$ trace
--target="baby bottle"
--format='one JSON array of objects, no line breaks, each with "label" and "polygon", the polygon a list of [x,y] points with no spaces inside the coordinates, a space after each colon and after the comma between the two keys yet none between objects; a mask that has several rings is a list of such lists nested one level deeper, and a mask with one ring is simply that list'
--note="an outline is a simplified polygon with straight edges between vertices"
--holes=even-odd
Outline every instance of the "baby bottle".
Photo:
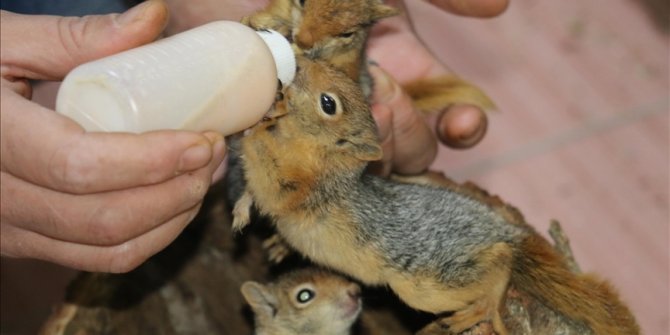
[{"label": "baby bottle", "polygon": [[197,131],[213,130],[228,135],[247,128],[260,120],[274,102],[279,81],[284,85],[289,85],[295,75],[296,67],[295,58],[289,42],[279,33],[272,31],[255,31],[239,22],[219,21],[210,23],[152,43],[78,66],[66,76],[57,95],[56,110],[78,122],[86,131],[129,132],[138,133],[162,129],[177,129]]}]

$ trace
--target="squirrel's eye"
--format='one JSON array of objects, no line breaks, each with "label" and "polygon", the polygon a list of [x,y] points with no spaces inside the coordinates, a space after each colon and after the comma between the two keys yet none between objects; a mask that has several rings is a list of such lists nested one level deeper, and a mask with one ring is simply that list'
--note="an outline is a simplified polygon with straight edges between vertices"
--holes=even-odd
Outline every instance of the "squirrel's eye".
[{"label": "squirrel's eye", "polygon": [[346,38],[353,36],[355,32],[351,31],[353,32],[348,32],[340,34],[339,33],[339,37]]},{"label": "squirrel's eye", "polygon": [[322,93],[320,97],[320,102],[321,108],[323,112],[329,115],[335,115],[337,111],[337,104],[335,99],[329,95],[325,93]]},{"label": "squirrel's eye", "polygon": [[313,299],[315,295],[315,292],[311,290],[307,289],[301,289],[297,294],[296,298],[299,303],[306,303]]}]

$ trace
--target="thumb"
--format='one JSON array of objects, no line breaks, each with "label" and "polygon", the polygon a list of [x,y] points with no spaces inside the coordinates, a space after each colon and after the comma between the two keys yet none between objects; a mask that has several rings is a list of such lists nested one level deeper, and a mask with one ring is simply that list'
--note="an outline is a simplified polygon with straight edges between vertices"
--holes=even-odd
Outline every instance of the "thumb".
[{"label": "thumb", "polygon": [[432,163],[437,153],[437,142],[435,136],[421,114],[415,110],[411,98],[394,79],[381,68],[375,65],[368,67],[374,83],[372,100],[375,104],[374,108],[377,113],[385,105],[392,114],[392,122],[391,129],[393,140],[392,168],[395,172],[403,174],[414,174],[422,172]]},{"label": "thumb", "polygon": [[33,79],[60,80],[73,68],[80,64],[148,43],[156,39],[166,24],[168,15],[167,8],[162,1],[152,0],[143,3],[122,14],[114,14],[79,17],[65,17],[41,15],[21,15],[3,11],[2,15],[0,35],[2,44],[1,57],[3,68],[9,69],[11,76]]}]

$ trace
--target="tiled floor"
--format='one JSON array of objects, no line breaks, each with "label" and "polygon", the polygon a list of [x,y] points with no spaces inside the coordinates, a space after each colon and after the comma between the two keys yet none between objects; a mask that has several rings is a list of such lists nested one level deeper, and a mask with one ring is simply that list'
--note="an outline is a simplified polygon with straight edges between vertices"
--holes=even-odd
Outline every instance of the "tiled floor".
[{"label": "tiled floor", "polygon": [[[412,9],[419,30],[437,54],[461,75],[484,87],[497,102],[500,112],[492,115],[489,133],[480,145],[469,151],[443,150],[434,166],[459,180],[471,179],[520,208],[530,222],[545,232],[550,219],[558,219],[572,241],[572,246],[583,269],[599,273],[613,282],[637,315],[645,335],[668,335],[669,267],[669,194],[669,57],[668,35],[660,33],[642,8],[640,1],[628,0],[512,0],[512,5],[502,17],[489,20],[466,19],[436,12],[422,2],[414,2]],[[2,260],[2,313],[25,307],[22,320],[14,319],[16,329],[38,322],[28,316],[47,312],[34,302],[59,298],[53,290],[39,291],[49,283],[61,287],[67,280],[67,273],[40,279],[40,285],[27,285],[24,278],[52,266]],[[9,296],[23,303],[8,306]],[[3,330],[9,324],[3,314]],[[17,271],[4,272],[10,267]]]},{"label": "tiled floor", "polygon": [[421,2],[411,8],[424,39],[444,62],[464,77],[484,87],[497,102],[500,112],[492,115],[488,135],[480,145],[468,151],[443,150],[434,167],[459,180],[473,180],[521,209],[529,221],[542,231],[546,230],[551,219],[558,219],[570,238],[578,261],[584,270],[597,272],[614,283],[636,314],[645,334],[668,334],[669,268],[668,232],[669,142],[669,38],[655,27],[637,2],[625,0],[559,1],[544,0],[536,1],[512,0],[509,10],[499,18],[488,20],[464,19],[435,11]]}]

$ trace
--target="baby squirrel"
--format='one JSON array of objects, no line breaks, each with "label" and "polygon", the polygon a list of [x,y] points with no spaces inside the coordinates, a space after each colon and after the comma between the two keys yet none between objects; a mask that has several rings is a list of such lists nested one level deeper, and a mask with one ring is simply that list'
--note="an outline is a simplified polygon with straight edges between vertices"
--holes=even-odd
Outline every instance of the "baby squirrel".
[{"label": "baby squirrel", "polygon": [[[361,84],[366,98],[371,95],[373,83],[367,68],[368,62],[365,51],[366,44],[371,28],[377,20],[400,14],[399,9],[385,5],[379,0],[272,0],[266,8],[250,16],[243,18],[242,22],[256,29],[272,29],[278,31],[292,41],[296,52],[309,58],[324,61],[343,71],[351,78]],[[471,104],[483,110],[495,109],[494,103],[482,90],[472,84],[453,75],[444,75],[433,78],[423,78],[404,84],[403,89],[408,93],[417,109],[424,112],[440,111],[453,104]]]},{"label": "baby squirrel", "polygon": [[274,282],[265,285],[252,281],[245,282],[241,287],[241,292],[255,314],[255,335],[349,335],[351,327],[358,317],[362,308],[360,293],[360,287],[355,283],[341,276],[324,270],[313,268],[307,268],[283,274]]},{"label": "baby squirrel", "polygon": [[498,335],[507,334],[498,309],[509,285],[526,292],[567,318],[584,324],[596,334],[639,334],[638,326],[633,316],[608,283],[587,275],[578,275],[571,272],[560,255],[523,218],[515,209],[486,194],[467,187],[438,187],[397,182],[364,173],[368,162],[379,159],[382,154],[370,110],[359,86],[346,75],[324,63],[299,57],[296,77],[292,85],[283,89],[283,94],[264,120],[247,131],[240,144],[246,189],[233,210],[235,228],[240,229],[249,222],[249,211],[252,204],[263,215],[272,219],[278,232],[292,248],[320,264],[344,273],[369,285],[388,285],[405,303],[416,309],[436,314],[439,319],[422,330],[422,334],[444,333],[457,334],[483,321],[490,321]]},{"label": "baby squirrel", "polygon": [[[243,18],[241,22],[255,29],[272,29],[287,37],[293,44],[296,54],[324,61],[347,73],[349,77],[360,84],[366,98],[370,96],[373,83],[368,71],[365,49],[370,29],[377,21],[400,13],[398,9],[383,4],[381,0],[270,0],[269,4],[262,10]],[[471,104],[483,110],[494,109],[494,104],[481,89],[455,76],[445,75],[432,78],[424,78],[404,84],[403,88],[410,96],[415,107],[419,110],[427,113],[439,111],[453,104]],[[228,187],[228,198],[234,202],[238,199],[244,186],[244,176],[238,156],[237,136],[229,138],[229,150],[226,183]],[[286,251],[280,245],[277,249],[280,255],[275,259],[281,259]],[[268,245],[272,247],[273,240],[269,240]]]},{"label": "baby squirrel", "polygon": [[[367,98],[371,93],[373,82],[368,71],[365,49],[370,29],[377,21],[401,13],[398,9],[383,4],[382,0],[270,0],[269,4],[262,10],[243,18],[241,22],[255,29],[272,29],[279,32],[292,42],[296,54],[310,58],[324,61],[343,71],[360,84]],[[427,113],[440,111],[453,104],[469,104],[477,106],[482,110],[493,109],[495,105],[479,88],[455,76],[445,75],[432,78],[424,78],[404,84],[403,89],[411,96],[413,105],[419,110]],[[238,199],[243,187],[243,175],[237,155],[238,147],[236,136],[229,139],[229,154],[226,182],[228,186],[228,198],[234,201]],[[289,252],[277,237],[265,241],[265,246],[272,253],[271,260],[280,261]]]}]

